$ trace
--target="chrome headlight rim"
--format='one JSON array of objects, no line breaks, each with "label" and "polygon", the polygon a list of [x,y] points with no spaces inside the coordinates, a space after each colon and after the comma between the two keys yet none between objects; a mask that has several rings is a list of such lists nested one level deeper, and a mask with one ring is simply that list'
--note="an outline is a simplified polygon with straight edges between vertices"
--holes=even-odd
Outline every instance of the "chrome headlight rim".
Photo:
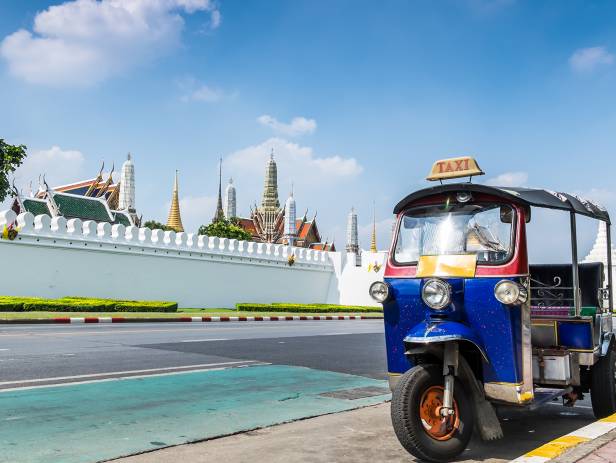
[{"label": "chrome headlight rim", "polygon": [[[439,278],[430,278],[424,282],[421,293],[423,302],[429,307],[434,310],[443,310],[451,304],[452,287],[448,282]],[[437,303],[430,299],[431,295],[426,292],[431,288],[436,288],[440,294],[441,298],[441,301]]]},{"label": "chrome headlight rim", "polygon": [[494,286],[494,296],[500,303],[511,306],[518,306],[527,302],[528,298],[528,290],[521,284],[515,281],[509,280],[501,280]]},{"label": "chrome headlight rim", "polygon": [[391,293],[389,285],[385,282],[381,281],[375,281],[370,285],[369,290],[369,294],[372,299],[378,303],[385,303],[390,299]]}]

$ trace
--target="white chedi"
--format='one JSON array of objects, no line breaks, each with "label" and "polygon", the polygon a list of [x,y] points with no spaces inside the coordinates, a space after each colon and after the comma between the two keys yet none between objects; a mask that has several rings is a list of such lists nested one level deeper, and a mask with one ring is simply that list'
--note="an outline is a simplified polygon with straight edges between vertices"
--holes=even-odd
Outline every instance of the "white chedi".
[{"label": "white chedi", "polygon": [[127,160],[123,163],[121,173],[118,210],[136,211],[135,202],[135,172],[134,165],[131,158],[130,152],[127,156]]},{"label": "white chedi", "polygon": [[237,216],[236,203],[236,190],[231,177],[225,191],[225,198],[223,206],[224,213],[226,218],[229,219]]},{"label": "white chedi", "polygon": [[293,194],[292,190],[291,193],[287,200],[285,204],[284,234],[285,238],[289,241],[287,242],[292,245],[294,241],[297,234],[296,219],[296,203]]}]

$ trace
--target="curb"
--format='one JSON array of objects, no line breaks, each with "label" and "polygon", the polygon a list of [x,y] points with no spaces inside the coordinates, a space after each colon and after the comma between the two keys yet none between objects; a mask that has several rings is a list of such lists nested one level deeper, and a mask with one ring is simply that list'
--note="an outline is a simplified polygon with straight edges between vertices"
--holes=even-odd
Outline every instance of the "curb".
[{"label": "curb", "polygon": [[222,316],[220,317],[183,317],[167,318],[159,317],[143,318],[121,317],[66,317],[42,319],[0,319],[0,325],[5,324],[73,324],[96,323],[149,323],[172,322],[195,322],[199,323],[208,322],[236,322],[259,321],[307,321],[330,320],[382,320],[384,317],[348,316],[265,316],[244,317]]},{"label": "curb", "polygon": [[616,428],[616,413],[565,435],[555,439],[511,461],[510,463],[542,463],[547,462],[559,456],[565,452],[581,444],[589,442],[606,434]]}]

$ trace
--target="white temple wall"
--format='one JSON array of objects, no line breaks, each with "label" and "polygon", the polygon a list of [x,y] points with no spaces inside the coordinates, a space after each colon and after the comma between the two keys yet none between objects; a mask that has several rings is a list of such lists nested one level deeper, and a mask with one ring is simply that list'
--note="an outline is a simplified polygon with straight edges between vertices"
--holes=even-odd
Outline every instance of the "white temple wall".
[{"label": "white temple wall", "polygon": [[[20,230],[16,241],[0,240],[0,257],[4,270],[0,283],[0,295],[51,297],[78,296],[109,298],[177,301],[180,306],[192,308],[209,307],[214,308],[233,307],[238,302],[256,302],[339,303],[338,278],[341,263],[340,256],[332,253],[275,245],[240,241],[188,234],[106,224],[40,216],[34,217],[28,212],[15,218],[13,211],[0,212],[0,229],[14,221]],[[295,264],[289,267],[288,258],[290,254],[295,254]]]},{"label": "white temple wall", "polygon": [[352,253],[345,253],[346,263],[343,268],[339,279],[340,295],[340,304],[367,306],[380,306],[369,295],[368,290],[371,284],[375,281],[383,281],[385,266],[388,254],[387,252],[380,252],[374,253],[367,251],[363,251],[361,255],[361,266],[356,266],[356,254]]}]

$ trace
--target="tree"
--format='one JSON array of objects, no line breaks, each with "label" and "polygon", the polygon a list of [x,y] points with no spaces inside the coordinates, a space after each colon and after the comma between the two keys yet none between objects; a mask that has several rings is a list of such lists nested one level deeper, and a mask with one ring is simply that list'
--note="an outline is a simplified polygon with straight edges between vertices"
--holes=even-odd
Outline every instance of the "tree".
[{"label": "tree", "polygon": [[154,220],[148,220],[150,221],[146,221],[143,225],[144,228],[148,228],[152,230],[157,229],[159,229],[165,231],[175,231],[173,228],[163,224]]},{"label": "tree", "polygon": [[16,146],[8,144],[2,139],[0,139],[0,202],[3,202],[10,193],[11,187],[9,180],[9,175],[15,171],[23,162],[27,154],[25,145],[16,145]]},{"label": "tree", "polygon": [[214,236],[247,241],[251,239],[252,235],[239,226],[236,218],[232,218],[228,221],[225,217],[213,222],[209,225],[203,225],[199,228],[198,233],[200,235]]}]

